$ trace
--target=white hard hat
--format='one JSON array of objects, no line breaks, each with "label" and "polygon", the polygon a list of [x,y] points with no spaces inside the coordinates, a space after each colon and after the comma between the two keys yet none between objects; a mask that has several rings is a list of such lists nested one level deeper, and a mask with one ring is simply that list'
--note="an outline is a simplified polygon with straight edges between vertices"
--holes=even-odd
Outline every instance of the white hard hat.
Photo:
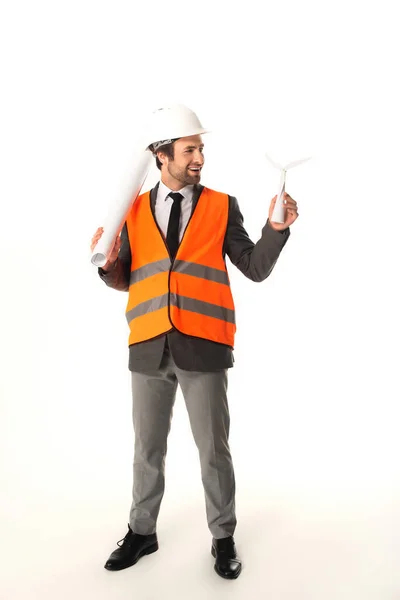
[{"label": "white hard hat", "polygon": [[146,134],[147,141],[149,139],[148,147],[153,145],[152,149],[153,151],[162,145],[168,143],[178,138],[207,133],[200,122],[196,114],[186,106],[177,104],[161,108],[153,112],[149,125],[149,130]]}]

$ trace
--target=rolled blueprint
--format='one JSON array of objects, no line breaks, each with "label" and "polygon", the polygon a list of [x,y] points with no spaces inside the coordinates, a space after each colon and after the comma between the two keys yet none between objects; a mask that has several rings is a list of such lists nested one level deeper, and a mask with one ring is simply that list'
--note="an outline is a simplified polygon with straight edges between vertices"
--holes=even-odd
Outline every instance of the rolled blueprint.
[{"label": "rolled blueprint", "polygon": [[281,165],[272,160],[267,154],[266,157],[273,166],[281,171],[281,175],[279,189],[274,209],[272,214],[271,221],[278,223],[285,223],[285,208],[283,203],[283,199],[285,191],[286,171],[291,168],[299,165],[311,159],[311,157],[291,162],[284,166]]},{"label": "rolled blueprint", "polygon": [[153,159],[153,155],[151,150],[137,150],[133,158],[133,165],[134,171],[120,198],[110,206],[103,228],[103,234],[93,251],[91,262],[97,267],[101,267],[105,265],[113,248],[116,237],[119,235],[127,216],[132,206],[139,194],[147,176]]}]

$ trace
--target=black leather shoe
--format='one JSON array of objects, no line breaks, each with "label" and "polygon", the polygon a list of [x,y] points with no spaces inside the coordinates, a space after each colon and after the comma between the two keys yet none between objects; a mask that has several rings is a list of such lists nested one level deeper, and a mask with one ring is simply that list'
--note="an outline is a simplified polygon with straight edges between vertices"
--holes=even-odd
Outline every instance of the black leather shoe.
[{"label": "black leather shoe", "polygon": [[233,537],[228,537],[217,540],[213,538],[211,552],[214,558],[216,559],[214,568],[218,575],[226,579],[236,579],[240,574],[242,569],[242,565],[240,560],[236,553],[235,543]]},{"label": "black leather shoe", "polygon": [[147,535],[135,534],[128,524],[128,532],[124,538],[116,544],[120,547],[112,553],[104,566],[108,570],[115,571],[124,569],[133,565],[143,556],[157,551],[159,547],[156,534]]}]

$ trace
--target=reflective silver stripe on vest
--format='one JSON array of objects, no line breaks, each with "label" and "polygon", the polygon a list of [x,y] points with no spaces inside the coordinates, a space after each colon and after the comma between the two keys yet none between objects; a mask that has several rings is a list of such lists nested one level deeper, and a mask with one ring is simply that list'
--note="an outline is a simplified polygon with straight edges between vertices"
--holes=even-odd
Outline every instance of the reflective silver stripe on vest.
[{"label": "reflective silver stripe on vest", "polygon": [[168,258],[153,262],[145,265],[131,272],[130,277],[130,285],[137,282],[141,281],[149,277],[159,273],[169,271],[171,264],[171,260]]},{"label": "reflective silver stripe on vest", "polygon": [[133,319],[155,311],[168,306],[168,294],[165,294],[139,304],[134,308],[130,310],[126,313],[126,318],[129,324]]},{"label": "reflective silver stripe on vest", "polygon": [[[204,279],[226,285],[230,285],[228,275],[226,271],[191,262],[176,260],[173,267],[173,271]],[[130,285],[136,283],[161,272],[167,272],[171,266],[171,262],[169,258],[151,263],[149,263],[131,272],[130,277]]]},{"label": "reflective silver stripe on vest", "polygon": [[178,260],[176,260],[173,266],[173,271],[182,273],[196,277],[219,283],[226,285],[229,285],[229,279],[226,271],[214,268],[196,263]]},{"label": "reflective silver stripe on vest", "polygon": [[[235,324],[235,310],[191,298],[175,294],[171,294],[171,304],[178,308],[218,319]],[[168,293],[150,300],[141,303],[126,313],[126,318],[129,323],[136,318],[168,306]]]},{"label": "reflective silver stripe on vest", "polygon": [[183,296],[175,294],[171,294],[171,304],[181,309],[186,310],[222,320],[231,323],[235,324],[235,311],[227,308],[206,302]]}]

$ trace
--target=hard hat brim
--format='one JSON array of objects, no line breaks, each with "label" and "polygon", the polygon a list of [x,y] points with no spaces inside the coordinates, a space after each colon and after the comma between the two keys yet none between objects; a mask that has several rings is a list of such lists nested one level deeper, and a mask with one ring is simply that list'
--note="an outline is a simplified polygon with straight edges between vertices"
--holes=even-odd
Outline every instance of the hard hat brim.
[{"label": "hard hat brim", "polygon": [[[187,132],[184,132],[184,135],[175,135],[173,139],[175,141],[184,137],[190,137],[195,135],[199,135],[203,134],[210,133],[210,130],[207,130],[203,128],[197,128],[199,129],[194,129],[192,133],[188,134]],[[163,140],[154,140],[148,145],[146,149],[148,150],[152,150],[151,146],[156,143]]]}]

